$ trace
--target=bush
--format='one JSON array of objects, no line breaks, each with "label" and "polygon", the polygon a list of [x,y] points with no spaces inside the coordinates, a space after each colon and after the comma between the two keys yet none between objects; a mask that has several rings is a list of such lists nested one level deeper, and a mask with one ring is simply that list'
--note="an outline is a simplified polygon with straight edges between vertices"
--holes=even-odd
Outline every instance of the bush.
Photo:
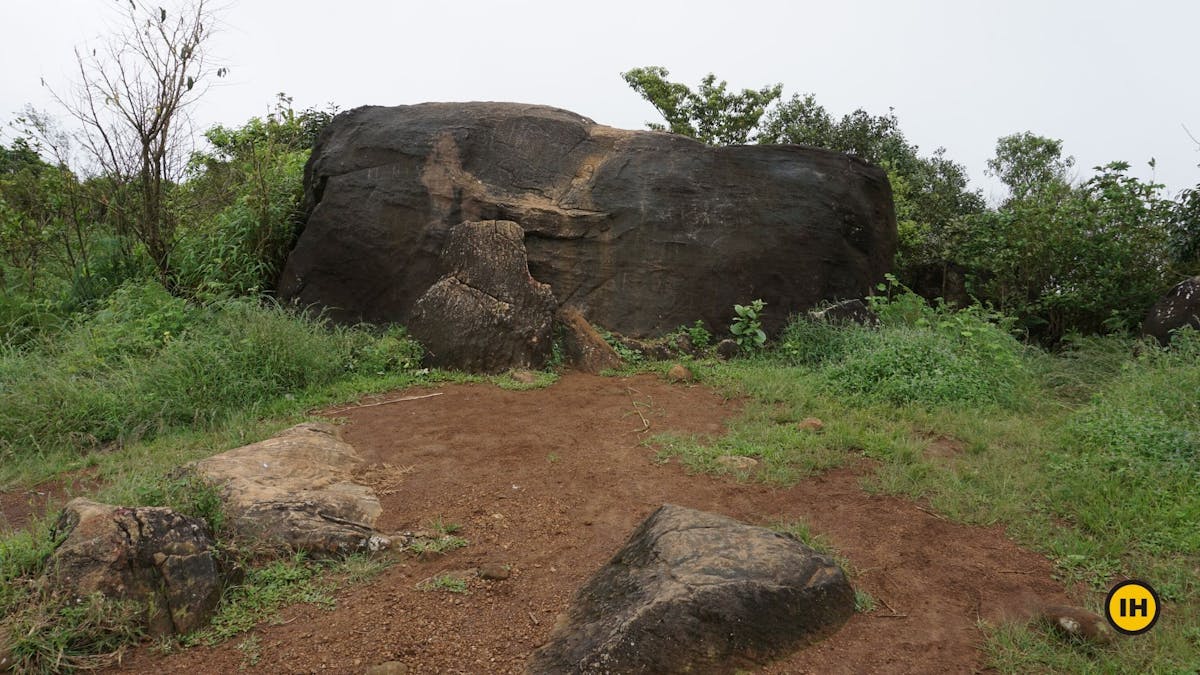
[{"label": "bush", "polygon": [[1007,332],[1003,318],[978,306],[955,312],[944,305],[930,308],[921,297],[903,291],[893,299],[873,298],[873,308],[880,316],[882,327],[876,331],[854,326],[839,327],[815,322],[795,321],[785,330],[781,352],[785,359],[797,364],[821,364],[823,379],[830,390],[852,394],[868,401],[936,406],[960,403],[996,405],[1008,408],[1022,408],[1034,384],[1024,361],[1024,347]]}]

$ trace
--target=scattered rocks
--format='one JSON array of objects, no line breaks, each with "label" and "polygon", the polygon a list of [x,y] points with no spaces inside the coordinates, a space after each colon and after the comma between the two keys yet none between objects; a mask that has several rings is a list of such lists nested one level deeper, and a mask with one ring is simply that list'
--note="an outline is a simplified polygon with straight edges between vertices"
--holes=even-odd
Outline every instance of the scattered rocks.
[{"label": "scattered rocks", "polygon": [[842,570],[834,562],[791,537],[720,516],[666,504],[648,517],[636,530],[620,551],[578,591],[567,613],[553,631],[549,641],[531,656],[529,673],[681,672],[727,672],[760,664],[834,633],[853,614],[854,594]]},{"label": "scattered rocks", "polygon": [[222,575],[213,540],[204,522],[161,507],[130,508],[107,505],[77,497],[67,504],[55,526],[55,534],[66,537],[50,557],[47,574],[53,589],[69,598],[82,598],[98,592],[109,598],[128,600],[147,606],[146,622],[150,635],[164,635],[189,632],[203,625],[217,605],[222,590]]},{"label": "scattered rocks", "polygon": [[339,438],[335,426],[323,423],[305,423],[290,428],[267,440],[228,451],[196,463],[194,469],[198,475],[220,486],[225,509],[236,532],[243,538],[292,550],[304,550],[318,555],[378,550],[389,547],[390,541],[375,531],[374,526],[382,508],[373,489],[353,481],[353,472],[364,463],[353,447]]},{"label": "scattered rocks", "polygon": [[624,361],[587,320],[577,308],[567,307],[559,311],[558,319],[564,330],[563,335],[566,362],[577,369],[587,373],[597,374],[605,370],[620,368]]},{"label": "scattered rocks", "polygon": [[476,372],[497,373],[513,368],[542,368],[552,354],[553,320],[557,303],[549,286],[532,279],[528,268],[523,228],[514,222],[502,220],[459,223],[449,230],[448,240],[440,256],[440,264],[446,272],[415,301],[407,327],[426,349],[426,360],[430,365]]},{"label": "scattered rocks", "polygon": [[797,428],[801,431],[821,432],[824,428],[824,424],[823,421],[815,417],[809,417],[796,424]]},{"label": "scattered rocks", "polygon": [[1043,608],[1039,614],[1040,620],[1051,627],[1056,634],[1068,640],[1084,642],[1096,645],[1108,645],[1115,639],[1115,634],[1104,618],[1095,613],[1077,607],[1055,605]]},{"label": "scattered rocks", "polygon": [[681,364],[673,364],[667,373],[667,378],[669,382],[676,383],[692,383],[695,379],[694,375],[690,369]]},{"label": "scattered rocks", "polygon": [[716,463],[721,466],[732,471],[750,471],[757,467],[759,463],[754,457],[742,456],[725,455],[717,458]]},{"label": "scattered rocks", "polygon": [[728,360],[737,356],[740,352],[740,347],[736,341],[732,339],[723,339],[716,345],[716,352],[719,358],[723,360]]},{"label": "scattered rocks", "polygon": [[1165,346],[1169,343],[1172,330],[1188,325],[1200,331],[1200,276],[1195,276],[1178,284],[1159,300],[1148,313],[1143,322],[1142,334],[1156,338],[1160,344]]}]

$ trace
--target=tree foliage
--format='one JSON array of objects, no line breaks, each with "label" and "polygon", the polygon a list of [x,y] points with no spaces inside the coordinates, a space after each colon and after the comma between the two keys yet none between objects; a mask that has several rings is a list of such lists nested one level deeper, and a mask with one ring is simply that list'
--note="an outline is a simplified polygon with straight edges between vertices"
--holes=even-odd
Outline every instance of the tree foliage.
[{"label": "tree foliage", "polygon": [[739,93],[727,92],[727,82],[716,83],[715,75],[709,74],[703,78],[696,92],[684,84],[669,82],[667,69],[655,66],[630,69],[621,75],[625,81],[663,115],[668,124],[648,123],[649,128],[687,136],[711,145],[729,145],[744,144],[754,139],[753,134],[768,106],[780,97],[783,85],[767,86],[757,90],[744,89]]}]

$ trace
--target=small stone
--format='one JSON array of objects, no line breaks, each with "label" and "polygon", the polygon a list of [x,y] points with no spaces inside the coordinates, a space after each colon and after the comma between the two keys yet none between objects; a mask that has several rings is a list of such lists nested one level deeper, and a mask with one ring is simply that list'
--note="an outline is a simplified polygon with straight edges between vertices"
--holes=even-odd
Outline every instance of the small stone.
[{"label": "small stone", "polygon": [[481,579],[495,581],[507,580],[511,575],[511,570],[509,566],[494,564],[484,564],[479,567],[478,571],[478,575]]},{"label": "small stone", "polygon": [[401,662],[389,661],[372,666],[366,670],[365,675],[407,675],[408,671],[407,666]]},{"label": "small stone", "polygon": [[1039,615],[1041,620],[1051,627],[1053,631],[1061,637],[1069,640],[1087,642],[1098,645],[1105,645],[1113,642],[1114,634],[1105,619],[1097,614],[1080,608],[1056,605],[1043,608]]},{"label": "small stone", "polygon": [[716,347],[716,352],[719,358],[726,360],[733,358],[740,352],[740,348],[737,342],[731,339],[724,339],[719,342]]},{"label": "small stone", "polygon": [[509,375],[512,380],[522,384],[535,384],[537,380],[537,374],[529,370],[513,370]]},{"label": "small stone", "polygon": [[717,458],[717,464],[727,469],[735,471],[749,471],[757,467],[759,461],[751,457],[726,455]]},{"label": "small stone", "polygon": [[694,375],[687,367],[680,364],[674,364],[669,370],[667,374],[668,381],[675,383],[690,383],[694,381]]},{"label": "small stone", "polygon": [[806,431],[819,432],[823,430],[825,424],[818,418],[814,417],[810,417],[803,420],[797,424],[797,428],[802,431]]}]

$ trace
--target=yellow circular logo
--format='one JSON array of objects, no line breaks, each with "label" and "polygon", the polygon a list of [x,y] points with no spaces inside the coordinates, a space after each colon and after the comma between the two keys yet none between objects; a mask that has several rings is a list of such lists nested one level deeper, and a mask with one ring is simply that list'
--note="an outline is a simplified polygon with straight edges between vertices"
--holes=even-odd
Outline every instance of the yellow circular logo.
[{"label": "yellow circular logo", "polygon": [[1108,594],[1105,606],[1105,616],[1115,630],[1127,635],[1135,635],[1143,633],[1151,629],[1157,620],[1160,610],[1159,596],[1147,583],[1136,580],[1129,580],[1117,584]]}]

